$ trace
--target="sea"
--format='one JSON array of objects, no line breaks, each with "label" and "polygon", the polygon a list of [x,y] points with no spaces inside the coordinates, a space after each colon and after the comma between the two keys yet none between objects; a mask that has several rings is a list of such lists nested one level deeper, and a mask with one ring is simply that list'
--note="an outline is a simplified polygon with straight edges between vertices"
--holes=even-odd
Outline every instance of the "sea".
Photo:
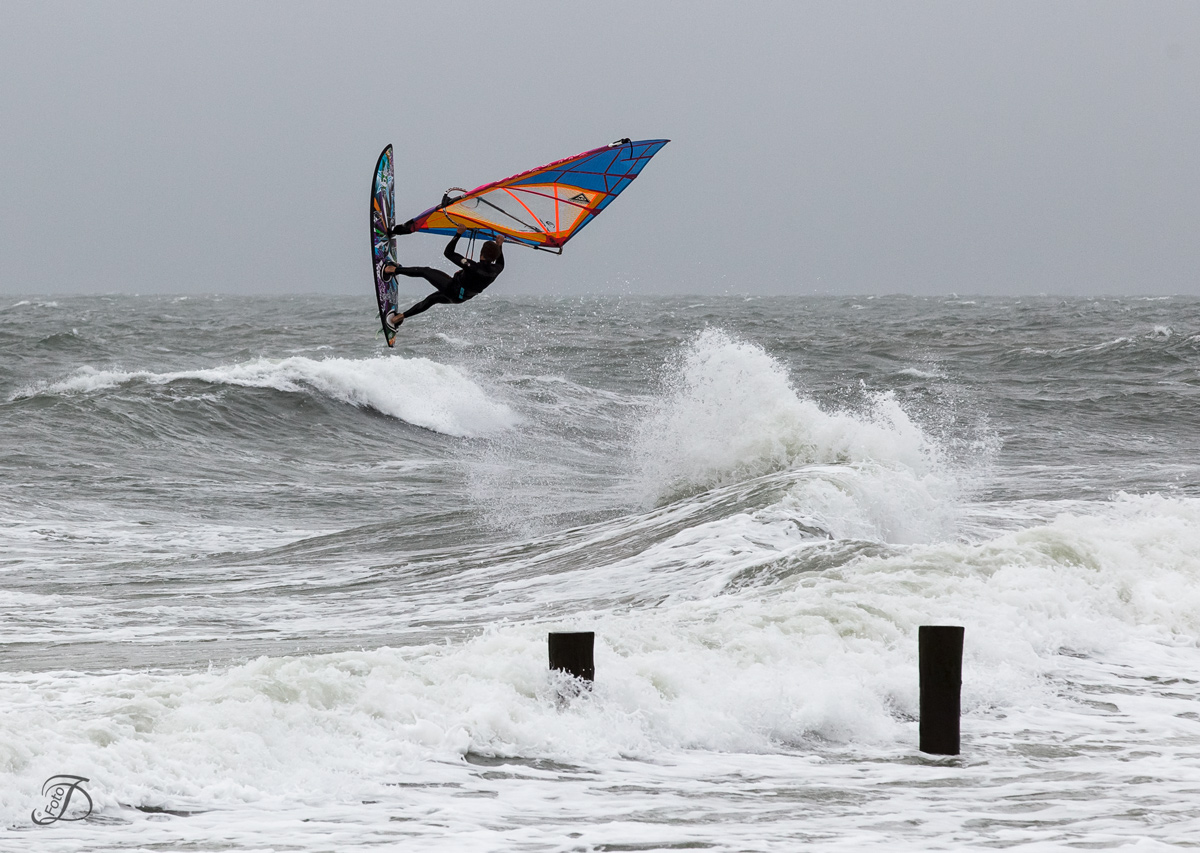
[{"label": "sea", "polygon": [[[1200,846],[1200,298],[910,297],[485,297],[409,320],[389,351],[370,296],[0,296],[0,851],[35,851],[758,851],[1171,849]],[[960,755],[919,751],[918,629],[925,624],[964,627]],[[595,681],[589,686],[548,667],[549,632],[594,632]]]}]

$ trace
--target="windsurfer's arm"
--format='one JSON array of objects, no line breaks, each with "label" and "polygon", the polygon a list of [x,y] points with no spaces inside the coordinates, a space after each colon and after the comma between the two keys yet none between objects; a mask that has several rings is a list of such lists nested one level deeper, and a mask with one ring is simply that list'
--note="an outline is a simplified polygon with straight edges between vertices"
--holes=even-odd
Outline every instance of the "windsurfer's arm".
[{"label": "windsurfer's arm", "polygon": [[497,255],[493,263],[497,275],[503,270],[504,266],[503,245],[505,241],[505,235],[498,233],[493,237],[498,249]]},{"label": "windsurfer's arm", "polygon": [[459,228],[454,236],[444,251],[444,256],[458,267],[465,268],[463,261],[463,257],[456,252],[457,244],[465,229]]}]

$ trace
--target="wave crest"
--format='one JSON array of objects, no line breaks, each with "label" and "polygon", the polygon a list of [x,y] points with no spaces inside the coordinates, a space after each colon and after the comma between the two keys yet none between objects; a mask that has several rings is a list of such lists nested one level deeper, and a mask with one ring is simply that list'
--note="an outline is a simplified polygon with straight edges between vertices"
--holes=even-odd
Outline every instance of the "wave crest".
[{"label": "wave crest", "polygon": [[681,495],[806,464],[850,464],[870,462],[907,468],[917,473],[928,473],[938,467],[938,448],[908,416],[890,394],[878,395],[866,416],[824,411],[814,402],[799,396],[784,367],[758,345],[735,339],[720,329],[707,329],[696,337],[669,371],[666,394],[653,404],[650,414],[635,430],[635,449],[647,486],[660,498]]},{"label": "wave crest", "polygon": [[261,358],[253,361],[198,370],[159,373],[148,371],[99,370],[87,366],[66,379],[28,387],[14,395],[13,399],[43,395],[85,394],[137,383],[160,385],[189,380],[219,385],[266,388],[295,393],[315,392],[337,401],[374,410],[417,426],[455,437],[473,437],[511,428],[519,419],[507,404],[491,399],[481,386],[456,368],[423,358],[392,357],[364,359],[292,357],[280,360]]}]

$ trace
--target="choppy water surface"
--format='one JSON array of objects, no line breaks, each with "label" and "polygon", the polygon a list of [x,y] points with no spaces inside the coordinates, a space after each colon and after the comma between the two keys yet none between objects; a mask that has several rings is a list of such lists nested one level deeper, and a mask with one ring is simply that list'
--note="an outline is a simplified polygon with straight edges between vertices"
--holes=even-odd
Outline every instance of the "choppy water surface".
[{"label": "choppy water surface", "polygon": [[[623,850],[966,849],[1015,846],[1164,849],[1200,838],[1200,300],[821,298],[483,300],[434,311],[404,327],[396,350],[384,348],[369,306],[331,297],[286,299],[114,297],[0,300],[0,819],[0,850]],[[917,752],[916,630],[922,623],[966,626],[962,756],[937,760]],[[549,630],[595,630],[598,680],[591,694],[564,703],[545,665]],[[30,819],[45,779],[60,772],[84,776],[96,809],[88,821],[37,828]]]}]

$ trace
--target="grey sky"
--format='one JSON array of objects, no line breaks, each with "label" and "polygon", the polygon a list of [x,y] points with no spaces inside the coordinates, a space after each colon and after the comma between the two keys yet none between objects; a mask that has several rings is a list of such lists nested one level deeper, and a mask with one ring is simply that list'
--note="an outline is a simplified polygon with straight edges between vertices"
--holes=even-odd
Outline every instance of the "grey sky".
[{"label": "grey sky", "polygon": [[[371,170],[384,143],[397,146],[397,210],[404,218],[431,206],[448,186],[471,186],[623,137],[673,139],[625,194],[557,257],[513,248],[500,287],[508,292],[809,293],[1200,293],[1200,2],[575,3],[29,3],[0,1],[0,292],[371,292],[367,211]],[[435,264],[443,244],[437,237],[418,236],[400,242],[404,260]]]}]

